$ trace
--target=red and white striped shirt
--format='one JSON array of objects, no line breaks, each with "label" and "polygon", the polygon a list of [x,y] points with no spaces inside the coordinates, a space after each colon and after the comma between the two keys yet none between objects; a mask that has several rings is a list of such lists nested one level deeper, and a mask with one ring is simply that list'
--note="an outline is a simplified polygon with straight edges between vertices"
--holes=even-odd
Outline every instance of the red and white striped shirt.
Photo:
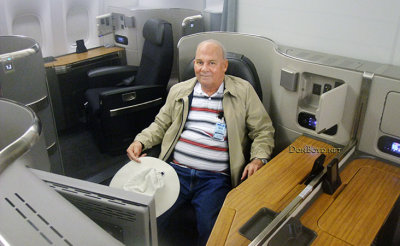
[{"label": "red and white striped shirt", "polygon": [[201,86],[198,81],[194,88],[192,103],[184,129],[175,148],[173,158],[174,162],[194,169],[218,172],[223,172],[227,173],[229,166],[229,158],[227,137],[226,134],[223,140],[213,139],[216,123],[225,123],[223,116],[223,108],[222,101],[223,97],[224,83],[222,83],[217,92],[210,97],[202,91]]}]

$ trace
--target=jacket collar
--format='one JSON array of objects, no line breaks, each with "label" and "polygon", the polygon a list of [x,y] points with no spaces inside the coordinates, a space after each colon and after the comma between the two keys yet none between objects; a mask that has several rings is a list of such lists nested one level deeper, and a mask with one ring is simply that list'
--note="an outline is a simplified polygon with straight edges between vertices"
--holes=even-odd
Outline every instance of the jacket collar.
[{"label": "jacket collar", "polygon": [[233,76],[229,75],[225,75],[225,86],[224,95],[228,93],[235,97],[237,96],[237,89],[234,84],[234,81],[232,79]]},{"label": "jacket collar", "polygon": [[[187,83],[186,85],[182,87],[175,100],[177,101],[181,99],[190,95],[194,89],[194,87],[197,81],[197,80],[195,76],[194,78],[190,79],[183,83]],[[232,96],[236,96],[237,95],[237,91],[231,76],[229,75],[225,75],[224,82],[225,82],[225,86],[224,95],[228,93],[232,95]]]}]

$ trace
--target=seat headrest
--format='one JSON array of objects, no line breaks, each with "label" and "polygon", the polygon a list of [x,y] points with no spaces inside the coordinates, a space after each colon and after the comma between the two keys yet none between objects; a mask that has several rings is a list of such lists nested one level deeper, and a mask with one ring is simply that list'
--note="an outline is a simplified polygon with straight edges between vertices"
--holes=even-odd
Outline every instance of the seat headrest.
[{"label": "seat headrest", "polygon": [[[227,52],[226,57],[228,61],[228,68],[226,72],[227,75],[232,75],[243,79],[248,81],[253,87],[261,100],[262,100],[262,92],[260,83],[258,75],[255,67],[251,60],[244,55],[231,52]],[[179,80],[183,81],[195,77],[194,66],[193,59],[185,68],[181,79]]]},{"label": "seat headrest", "polygon": [[170,24],[164,20],[160,19],[148,19],[144,25],[143,30],[143,37],[148,41],[156,45],[161,45],[163,41],[164,25],[165,24]]}]

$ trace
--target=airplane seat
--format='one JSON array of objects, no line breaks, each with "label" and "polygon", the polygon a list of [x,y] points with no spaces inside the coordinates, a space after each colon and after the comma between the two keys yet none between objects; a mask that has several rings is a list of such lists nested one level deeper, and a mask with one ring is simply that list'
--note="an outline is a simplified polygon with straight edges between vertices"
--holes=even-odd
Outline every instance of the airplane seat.
[{"label": "airplane seat", "polygon": [[138,67],[132,66],[121,66],[101,67],[88,71],[89,83],[92,87],[85,92],[87,115],[87,119],[102,152],[121,153],[127,148],[137,134],[151,123],[164,102],[166,94],[166,89],[171,73],[173,58],[173,45],[172,28],[171,24],[164,20],[158,19],[149,19],[145,24],[143,30],[143,35],[145,39],[140,65]]},{"label": "airplane seat", "polygon": [[[258,74],[254,65],[252,61],[244,55],[231,52],[226,52],[226,58],[228,61],[228,68],[226,72],[227,75],[232,75],[243,79],[248,81],[252,85],[260,99],[262,102],[262,91]],[[183,81],[195,77],[193,59],[184,69],[182,77],[180,80]]]}]

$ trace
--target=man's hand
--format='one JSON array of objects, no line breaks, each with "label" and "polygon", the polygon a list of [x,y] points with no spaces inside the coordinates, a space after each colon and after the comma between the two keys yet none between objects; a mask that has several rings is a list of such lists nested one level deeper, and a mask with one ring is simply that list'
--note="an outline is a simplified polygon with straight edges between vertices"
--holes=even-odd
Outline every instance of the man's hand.
[{"label": "man's hand", "polygon": [[243,172],[241,179],[242,181],[248,177],[250,177],[252,175],[259,169],[264,165],[262,161],[259,159],[256,158],[251,161],[251,162],[247,164]]},{"label": "man's hand", "polygon": [[130,160],[136,161],[136,162],[140,163],[139,157],[143,157],[147,155],[146,154],[142,154],[141,156],[143,146],[142,143],[138,141],[134,141],[128,148],[127,150],[127,154]]}]

